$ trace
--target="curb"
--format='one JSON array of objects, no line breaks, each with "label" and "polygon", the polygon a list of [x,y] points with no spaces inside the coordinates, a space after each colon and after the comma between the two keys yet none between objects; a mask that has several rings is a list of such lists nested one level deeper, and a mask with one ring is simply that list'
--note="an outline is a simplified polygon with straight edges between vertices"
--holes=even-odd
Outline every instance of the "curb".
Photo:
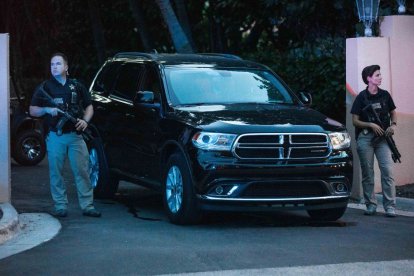
[{"label": "curb", "polygon": [[[410,217],[414,217],[414,199],[408,198],[406,198],[396,197],[396,209],[397,215],[405,216]],[[365,210],[366,206],[362,199],[358,202],[350,203],[348,203],[348,207],[356,209]],[[383,196],[380,194],[376,194],[377,202],[377,212],[386,214],[385,213],[385,211],[383,207],[382,208]]]},{"label": "curb", "polygon": [[14,236],[2,244],[0,244],[0,260],[2,259],[33,248],[54,238],[60,231],[62,226],[57,219],[46,213],[21,213],[19,216],[19,225],[18,230]]},{"label": "curb", "polygon": [[19,228],[19,217],[17,212],[14,208],[10,203],[1,203],[0,206],[1,211],[2,210],[3,214],[2,218],[0,220],[0,245],[2,244],[13,237],[16,232]]}]

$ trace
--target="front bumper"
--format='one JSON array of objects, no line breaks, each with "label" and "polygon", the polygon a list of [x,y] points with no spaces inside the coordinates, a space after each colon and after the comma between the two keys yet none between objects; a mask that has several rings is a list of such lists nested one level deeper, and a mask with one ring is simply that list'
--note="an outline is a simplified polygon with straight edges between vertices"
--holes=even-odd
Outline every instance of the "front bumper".
[{"label": "front bumper", "polygon": [[288,210],[315,210],[335,208],[342,208],[347,206],[349,196],[332,196],[308,198],[294,198],[289,200],[283,199],[259,199],[255,198],[247,199],[235,199],[225,200],[198,195],[199,205],[202,210],[211,211],[258,211],[260,212],[265,211]]},{"label": "front bumper", "polygon": [[309,162],[279,162],[275,163],[265,162],[241,162],[235,158],[225,157],[207,152],[197,152],[197,162],[193,164],[193,171],[195,190],[201,208],[207,210],[227,210],[231,211],[242,210],[256,210],[260,211],[280,209],[303,210],[333,208],[343,207],[347,204],[352,186],[352,160],[351,155],[341,154],[322,160],[313,160]]}]

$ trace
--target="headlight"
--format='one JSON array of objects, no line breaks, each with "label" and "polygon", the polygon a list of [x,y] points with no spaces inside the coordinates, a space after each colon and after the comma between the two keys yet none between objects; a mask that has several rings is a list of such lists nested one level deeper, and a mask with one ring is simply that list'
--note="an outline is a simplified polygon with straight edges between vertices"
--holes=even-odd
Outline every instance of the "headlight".
[{"label": "headlight", "polygon": [[216,133],[204,132],[198,132],[193,136],[192,141],[194,145],[198,148],[208,150],[213,150],[230,151],[234,141],[236,137],[236,135],[232,134]]},{"label": "headlight", "polygon": [[350,147],[350,144],[351,140],[350,135],[346,132],[333,132],[335,133],[330,133],[329,135],[331,142],[332,148],[335,150],[340,150],[345,149]]}]

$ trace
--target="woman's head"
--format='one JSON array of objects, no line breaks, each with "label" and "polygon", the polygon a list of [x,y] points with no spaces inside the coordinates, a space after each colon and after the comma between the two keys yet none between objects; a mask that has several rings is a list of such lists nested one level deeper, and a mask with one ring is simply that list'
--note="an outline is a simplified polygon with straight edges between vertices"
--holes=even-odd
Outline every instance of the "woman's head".
[{"label": "woman's head", "polygon": [[368,85],[369,82],[368,77],[370,77],[372,78],[375,72],[380,70],[380,66],[378,65],[372,65],[365,67],[362,71],[362,78],[364,83]]}]

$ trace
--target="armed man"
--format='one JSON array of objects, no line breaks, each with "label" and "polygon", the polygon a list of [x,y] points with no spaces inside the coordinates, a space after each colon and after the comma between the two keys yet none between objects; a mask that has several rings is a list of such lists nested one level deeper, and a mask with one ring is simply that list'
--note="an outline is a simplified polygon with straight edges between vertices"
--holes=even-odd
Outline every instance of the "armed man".
[{"label": "armed man", "polygon": [[394,144],[393,153],[391,150],[389,143],[393,142],[392,138],[388,139],[377,139],[377,137],[390,137],[393,135],[397,125],[396,107],[392,98],[389,92],[379,88],[382,81],[380,66],[376,65],[372,65],[364,68],[362,72],[362,78],[367,88],[359,93],[355,100],[351,109],[353,124],[356,130],[357,150],[361,164],[362,176],[362,184],[364,200],[367,208],[364,215],[376,215],[377,202],[374,190],[374,154],[377,159],[381,174],[381,182],[383,198],[383,206],[386,212],[386,217],[395,217],[396,197],[396,193],[392,169],[393,165],[393,161],[399,161],[400,156]]},{"label": "armed man", "polygon": [[[89,156],[86,144],[82,137],[81,132],[85,130],[94,113],[91,103],[90,95],[84,86],[76,80],[68,78],[68,58],[62,53],[56,53],[51,56],[50,65],[52,77],[38,86],[33,95],[30,106],[30,113],[32,116],[39,117],[45,116],[46,134],[46,141],[49,167],[50,185],[51,193],[54,203],[54,215],[60,217],[66,217],[68,213],[68,201],[66,187],[62,173],[64,164],[67,156],[75,179],[79,203],[84,216],[96,217],[100,217],[101,213],[95,209],[93,202],[93,188],[89,176]],[[78,120],[74,123],[70,121],[60,113],[67,112]]]}]

